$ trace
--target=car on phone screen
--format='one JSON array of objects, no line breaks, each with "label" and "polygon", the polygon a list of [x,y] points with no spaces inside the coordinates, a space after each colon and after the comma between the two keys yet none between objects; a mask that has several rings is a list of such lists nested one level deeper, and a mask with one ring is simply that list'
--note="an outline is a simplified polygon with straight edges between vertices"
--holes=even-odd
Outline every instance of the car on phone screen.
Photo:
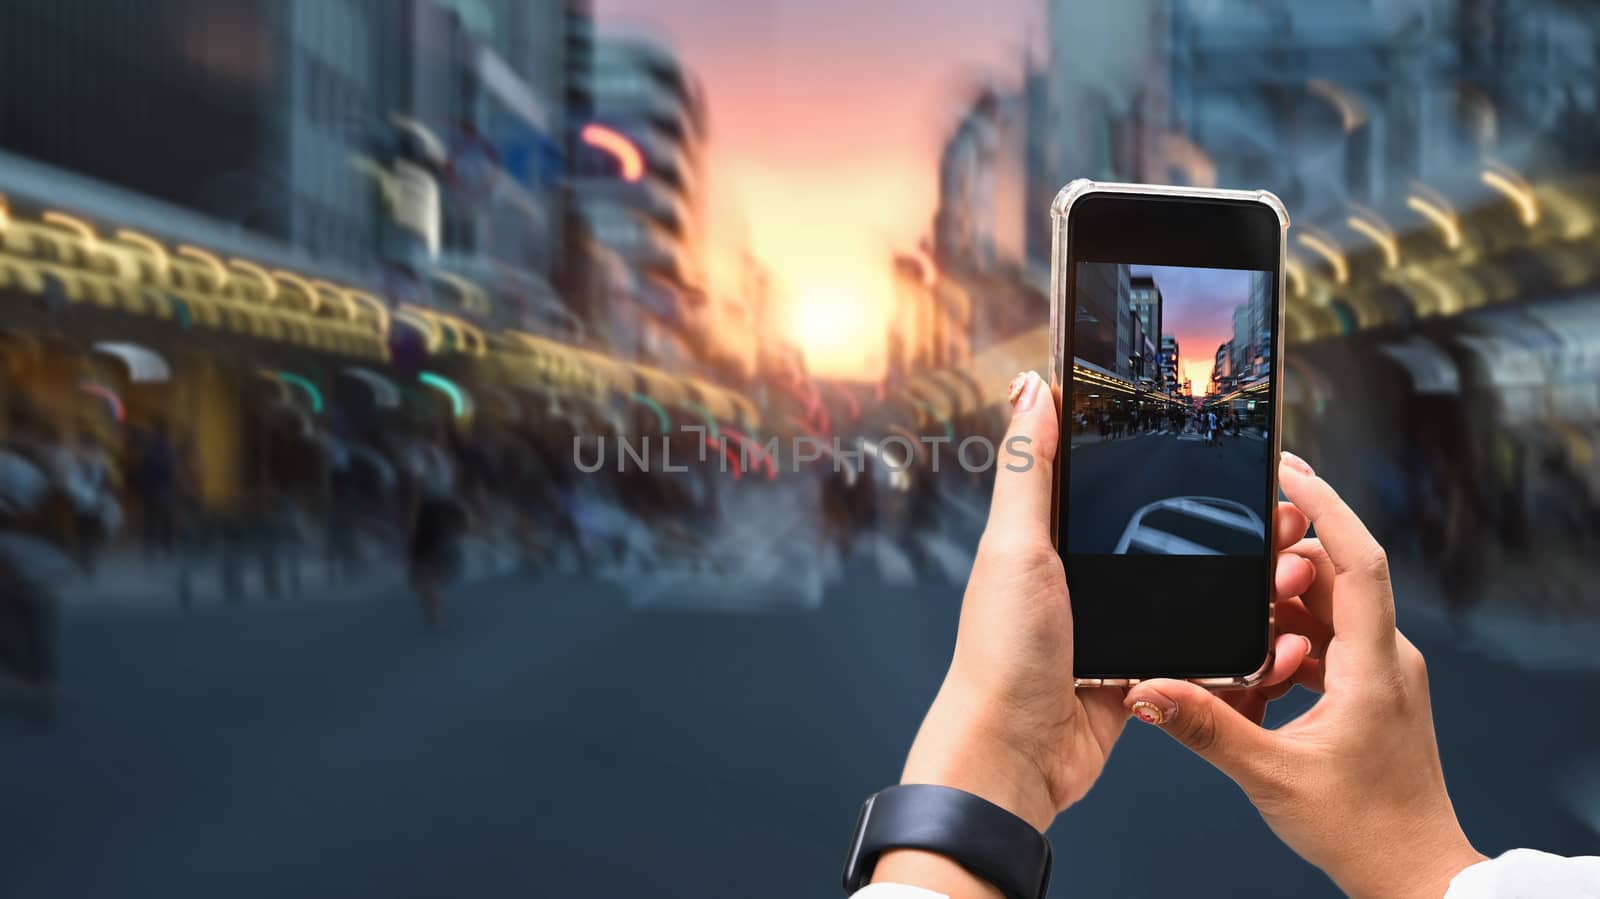
[{"label": "car on phone screen", "polygon": [[1265,528],[1260,516],[1240,502],[1216,497],[1187,496],[1164,499],[1143,506],[1131,517],[1113,552],[1118,554],[1197,555],[1257,554],[1265,550]]}]

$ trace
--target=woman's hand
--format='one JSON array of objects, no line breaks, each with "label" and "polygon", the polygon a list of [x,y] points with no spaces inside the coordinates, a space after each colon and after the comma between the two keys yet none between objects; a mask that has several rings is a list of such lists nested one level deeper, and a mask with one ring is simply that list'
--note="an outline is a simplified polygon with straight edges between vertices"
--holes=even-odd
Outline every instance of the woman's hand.
[{"label": "woman's hand", "polygon": [[998,447],[994,493],[964,598],[952,663],[909,754],[901,782],[956,786],[1009,809],[1043,832],[1059,811],[1083,796],[1095,780],[1125,722],[1120,689],[1073,690],[1072,621],[1062,564],[1051,539],[1052,470],[1058,443],[1058,425],[1050,391],[1035,372],[1020,373],[1011,385],[1013,416],[1004,442]]},{"label": "woman's hand", "polygon": [[[993,500],[963,602],[953,661],[908,755],[902,781],[956,787],[1000,805],[1044,831],[1058,812],[1084,796],[1099,775],[1126,720],[1122,688],[1073,689],[1073,622],[1062,564],[1051,539],[1052,472],[1058,441],[1057,419],[1051,393],[1035,372],[1019,374],[1010,387],[1013,415],[1004,443],[998,449]],[[987,895],[954,863],[923,852],[887,852],[874,871],[874,880],[933,886],[954,896]],[[1278,643],[1279,662],[1267,680],[1274,681],[1295,672],[1304,656],[1306,641],[1291,635]],[[1297,565],[1286,582],[1279,571],[1278,595],[1295,596],[1310,583],[1310,572]],[[1289,543],[1305,532],[1303,521]]]},{"label": "woman's hand", "polygon": [[[1340,497],[1301,460],[1285,452],[1279,475],[1284,493],[1300,512],[1280,511],[1280,529],[1287,518],[1302,536],[1308,519],[1320,538],[1299,540],[1279,559],[1280,584],[1287,564],[1302,569],[1299,578],[1311,582],[1299,598],[1279,599],[1276,611],[1281,646],[1296,633],[1305,637],[1312,651],[1281,684],[1220,695],[1181,681],[1152,680],[1131,688],[1125,702],[1136,717],[1158,726],[1238,782],[1271,828],[1291,849],[1324,871],[1347,894],[1398,899],[1443,896],[1453,875],[1482,859],[1463,835],[1446,791],[1432,722],[1425,665],[1420,653],[1397,629],[1387,561],[1382,549]],[[1275,731],[1259,726],[1267,703],[1297,683],[1325,694],[1309,712]]]}]

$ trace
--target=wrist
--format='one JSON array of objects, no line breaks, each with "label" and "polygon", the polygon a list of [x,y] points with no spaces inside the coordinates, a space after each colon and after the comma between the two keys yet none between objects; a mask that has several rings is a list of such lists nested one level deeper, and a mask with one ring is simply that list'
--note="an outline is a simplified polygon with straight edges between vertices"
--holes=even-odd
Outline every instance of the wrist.
[{"label": "wrist", "polygon": [[1454,877],[1473,864],[1486,860],[1485,856],[1473,848],[1458,827],[1454,833],[1443,836],[1426,849],[1418,849],[1415,843],[1401,841],[1392,845],[1395,850],[1406,847],[1403,851],[1384,852],[1376,865],[1371,857],[1363,864],[1356,865],[1346,876],[1332,878],[1348,895],[1362,899],[1441,899],[1446,893]]},{"label": "wrist", "polygon": [[901,780],[903,784],[920,783],[947,786],[976,795],[1018,816],[1043,833],[1058,813],[1053,790],[1034,751],[988,720],[987,710],[993,706],[962,694],[947,683],[935,700],[909,752]]},{"label": "wrist", "polygon": [[999,888],[972,873],[953,860],[935,853],[912,849],[896,849],[883,854],[873,871],[873,883],[900,884],[936,891],[952,899],[1006,899]]}]

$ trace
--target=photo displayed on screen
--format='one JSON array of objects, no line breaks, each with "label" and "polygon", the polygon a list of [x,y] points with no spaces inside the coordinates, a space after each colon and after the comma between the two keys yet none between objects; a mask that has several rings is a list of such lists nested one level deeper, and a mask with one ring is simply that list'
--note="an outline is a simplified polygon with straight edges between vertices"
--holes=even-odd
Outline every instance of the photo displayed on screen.
[{"label": "photo displayed on screen", "polygon": [[1272,274],[1258,271],[1084,262],[1077,265],[1071,389],[1062,406],[1071,438],[1065,549],[1071,554],[1243,555],[1265,553],[1270,508],[1268,465],[1272,421],[1270,379],[1274,314]]}]

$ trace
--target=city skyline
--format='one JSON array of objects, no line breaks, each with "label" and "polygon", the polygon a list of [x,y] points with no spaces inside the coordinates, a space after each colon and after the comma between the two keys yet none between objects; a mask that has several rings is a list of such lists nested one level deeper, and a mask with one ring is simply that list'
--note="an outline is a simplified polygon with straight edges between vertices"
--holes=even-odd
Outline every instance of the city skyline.
[{"label": "city skyline", "polygon": [[1163,333],[1177,336],[1180,352],[1178,369],[1182,378],[1189,380],[1197,393],[1211,391],[1211,376],[1217,347],[1232,337],[1232,309],[1248,301],[1250,270],[1234,269],[1130,265],[1130,275],[1147,275],[1155,280],[1163,295]]},{"label": "city skyline", "polygon": [[809,370],[820,375],[865,380],[885,370],[888,317],[894,299],[890,254],[912,248],[925,236],[937,202],[939,151],[961,109],[952,86],[969,73],[1005,72],[1019,79],[1028,23],[1039,15],[1029,0],[1004,0],[999,9],[950,0],[864,4],[838,0],[728,4],[714,0],[685,0],[674,4],[667,24],[658,5],[644,0],[601,0],[596,11],[601,30],[646,29],[665,38],[705,86],[711,135],[708,148],[710,257],[708,267],[712,280],[727,279],[741,244],[772,268],[787,304],[782,319],[805,354]]}]

